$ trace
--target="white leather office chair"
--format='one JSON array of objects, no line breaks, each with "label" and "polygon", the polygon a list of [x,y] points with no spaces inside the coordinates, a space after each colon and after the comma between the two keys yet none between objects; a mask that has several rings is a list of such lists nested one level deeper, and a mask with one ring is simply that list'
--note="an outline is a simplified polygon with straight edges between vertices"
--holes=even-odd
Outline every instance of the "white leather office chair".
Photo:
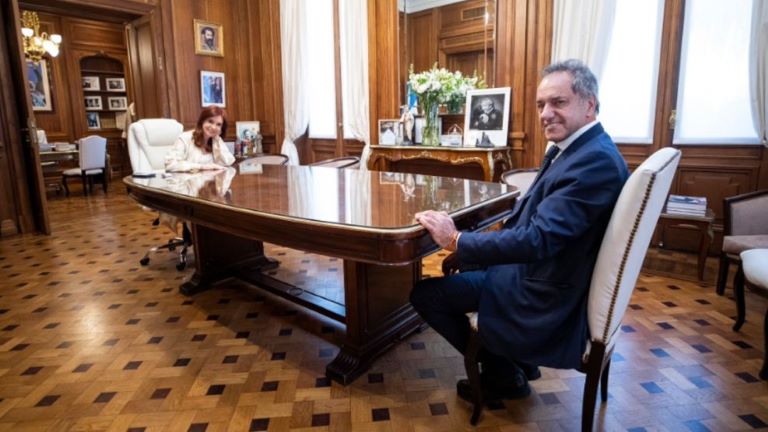
[{"label": "white leather office chair", "polygon": [[522,169],[515,169],[506,171],[501,174],[500,179],[501,183],[517,187],[520,193],[519,197],[522,198],[527,192],[530,186],[533,182],[539,170],[538,168],[524,168]]},{"label": "white leather office chair", "polygon": [[[672,148],[664,148],[654,153],[635,170],[625,184],[616,203],[602,242],[592,277],[588,301],[588,322],[591,338],[583,355],[581,371],[586,373],[582,409],[582,431],[592,431],[598,384],[602,381],[601,398],[604,403],[608,394],[607,387],[610,363],[620,324],[633,291],[661,210],[664,204],[682,152]],[[465,365],[472,388],[474,408],[470,422],[474,425],[479,418],[483,405],[477,356],[480,348],[477,313],[469,313],[468,318],[473,329],[465,358]]]},{"label": "white leather office chair", "polygon": [[[751,290],[760,295],[768,298],[768,249],[750,249],[740,253],[741,265],[734,283],[735,290],[740,290],[742,298],[745,283]],[[762,367],[759,373],[760,378],[764,380],[768,380],[768,310],[766,310],[763,326],[764,336],[764,358]],[[740,314],[743,313],[743,300],[742,301]]]},{"label": "white leather office chair", "polygon": [[107,142],[106,138],[96,135],[92,135],[83,138],[78,141],[79,155],[79,167],[68,169],[62,172],[62,181],[66,196],[69,196],[69,191],[67,179],[71,177],[77,177],[81,179],[83,190],[83,194],[87,195],[89,188],[92,192],[92,177],[99,175],[102,177],[102,183],[105,194],[107,190],[106,161],[106,148]]},{"label": "white leather office chair", "polygon": [[[128,148],[133,174],[163,173],[165,165],[165,155],[173,146],[177,138],[183,131],[183,125],[175,120],[171,119],[143,119],[131,124],[128,131]],[[181,247],[177,269],[182,271],[186,266],[186,256],[188,248],[191,244],[191,238],[185,225],[181,237],[176,236],[164,244],[150,248],[140,260],[140,265],[148,265],[150,260],[150,254],[162,249],[174,251],[177,247]],[[154,220],[153,225],[160,225],[160,216]]]}]

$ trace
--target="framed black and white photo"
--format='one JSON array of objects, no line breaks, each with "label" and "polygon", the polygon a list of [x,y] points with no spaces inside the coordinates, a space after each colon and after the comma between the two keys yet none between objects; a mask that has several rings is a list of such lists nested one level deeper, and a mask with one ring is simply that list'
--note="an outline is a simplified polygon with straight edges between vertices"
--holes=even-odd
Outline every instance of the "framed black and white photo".
[{"label": "framed black and white photo", "polygon": [[464,147],[502,147],[507,145],[508,126],[510,107],[510,87],[469,90],[466,97],[464,137]]},{"label": "framed black and white photo", "polygon": [[101,110],[103,109],[102,104],[102,100],[101,96],[85,96],[84,101],[86,111],[90,111]]},{"label": "framed black and white photo", "polygon": [[195,54],[223,57],[224,53],[223,46],[223,25],[196,19],[195,19],[194,26]]},{"label": "framed black and white photo", "polygon": [[213,106],[226,107],[225,77],[224,73],[207,71],[201,71],[201,99],[203,107]]},{"label": "framed black and white photo", "polygon": [[396,145],[400,127],[400,123],[399,119],[381,119],[378,121],[379,125],[378,145]]},{"label": "framed black and white photo", "polygon": [[82,87],[84,91],[99,91],[101,90],[100,86],[99,77],[97,76],[82,76]]},{"label": "framed black and white photo", "polygon": [[36,64],[28,59],[26,62],[27,68],[29,89],[32,101],[32,107],[33,111],[52,111],[52,105],[49,81],[49,77],[46,60],[42,59]]},{"label": "framed black and white photo", "polygon": [[123,111],[127,110],[127,97],[107,97],[108,109],[114,111]]},{"label": "framed black and white photo", "polygon": [[101,129],[100,118],[98,113],[96,112],[88,112],[87,114],[86,112],[87,124],[87,129],[92,130]]},{"label": "framed black and white photo", "polygon": [[123,78],[105,78],[105,84],[107,91],[112,92],[126,92],[125,79]]}]

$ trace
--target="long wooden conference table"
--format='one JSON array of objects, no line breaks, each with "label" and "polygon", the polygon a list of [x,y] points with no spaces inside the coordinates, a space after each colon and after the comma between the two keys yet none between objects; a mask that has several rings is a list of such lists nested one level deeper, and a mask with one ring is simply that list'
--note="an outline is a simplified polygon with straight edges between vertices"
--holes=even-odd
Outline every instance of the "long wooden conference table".
[{"label": "long wooden conference table", "polygon": [[[182,293],[192,295],[228,278],[236,277],[342,323],[346,328],[339,354],[326,366],[326,375],[346,385],[367,370],[375,358],[420,326],[422,322],[409,303],[409,294],[414,284],[422,278],[421,259],[439,249],[425,229],[415,222],[414,215],[422,210],[435,209],[447,211],[461,230],[480,231],[498,222],[510,213],[518,193],[516,188],[496,183],[401,173],[305,166],[251,165],[242,162],[239,167],[213,173],[158,174],[155,178],[123,178],[130,196],[143,205],[183,218],[189,222],[194,241],[195,271],[192,277],[179,288]],[[265,256],[263,242],[343,259],[343,303],[317,295],[266,274],[278,263]]]}]

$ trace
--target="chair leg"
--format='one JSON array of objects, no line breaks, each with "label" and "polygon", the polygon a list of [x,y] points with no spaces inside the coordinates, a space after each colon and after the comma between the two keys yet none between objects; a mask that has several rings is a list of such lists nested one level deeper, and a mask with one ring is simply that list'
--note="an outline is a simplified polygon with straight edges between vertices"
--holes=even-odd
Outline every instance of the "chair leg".
[{"label": "chair leg", "polygon": [[606,402],[608,398],[608,388],[609,372],[611,363],[610,359],[606,364],[603,370],[601,378],[601,398],[602,402]]},{"label": "chair leg", "polygon": [[62,182],[65,193],[65,196],[68,197],[69,195],[69,190],[67,182],[67,176],[62,176]]},{"label": "chair leg", "polygon": [[82,174],[81,176],[81,180],[83,192],[83,196],[88,195],[87,180],[87,178],[85,174]]},{"label": "chair leg", "polygon": [[478,332],[472,331],[468,343],[464,358],[465,368],[468,377],[472,392],[473,405],[473,411],[470,420],[472,426],[476,425],[482,412],[483,406],[483,398],[481,386],[478,357],[480,346]]},{"label": "chair leg", "polygon": [[745,304],[744,281],[744,276],[741,264],[739,264],[734,280],[734,293],[737,306],[737,316],[736,321],[733,327],[733,331],[739,331],[745,321]]},{"label": "chair leg", "polygon": [[716,293],[721,296],[724,294],[725,287],[727,282],[727,278],[729,267],[730,262],[725,252],[721,252],[719,260],[719,265],[717,282],[716,287]]},{"label": "chair leg", "polygon": [[102,172],[101,177],[102,175],[102,180],[103,190],[106,196],[107,190],[107,175],[106,170],[105,168]]},{"label": "chair leg", "polygon": [[602,343],[593,343],[589,356],[589,361],[584,367],[584,371],[586,372],[586,376],[583,393],[582,412],[582,432],[591,432],[593,427],[595,409],[598,388],[603,374],[605,379],[605,395],[607,398],[607,376],[608,366],[607,364],[604,372],[602,367],[604,358],[606,354],[606,347]]},{"label": "chair leg", "polygon": [[766,313],[764,320],[764,362],[761,370],[759,375],[762,380],[768,380],[768,310],[767,308]]}]

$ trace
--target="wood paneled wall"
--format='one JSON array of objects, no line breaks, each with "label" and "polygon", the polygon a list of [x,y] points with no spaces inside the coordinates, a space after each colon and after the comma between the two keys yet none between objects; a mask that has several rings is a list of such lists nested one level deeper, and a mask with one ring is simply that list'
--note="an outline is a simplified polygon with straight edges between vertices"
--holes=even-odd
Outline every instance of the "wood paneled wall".
[{"label": "wood paneled wall", "polygon": [[[256,2],[244,0],[162,0],[163,45],[170,102],[170,117],[177,119],[187,128],[193,128],[202,107],[200,87],[200,71],[224,72],[226,83],[226,106],[230,127],[225,140],[235,140],[235,121],[259,120],[266,152],[277,152],[284,136],[283,119],[280,51],[279,0],[265,0]],[[195,55],[194,18],[223,25],[224,45],[224,57]]]}]

